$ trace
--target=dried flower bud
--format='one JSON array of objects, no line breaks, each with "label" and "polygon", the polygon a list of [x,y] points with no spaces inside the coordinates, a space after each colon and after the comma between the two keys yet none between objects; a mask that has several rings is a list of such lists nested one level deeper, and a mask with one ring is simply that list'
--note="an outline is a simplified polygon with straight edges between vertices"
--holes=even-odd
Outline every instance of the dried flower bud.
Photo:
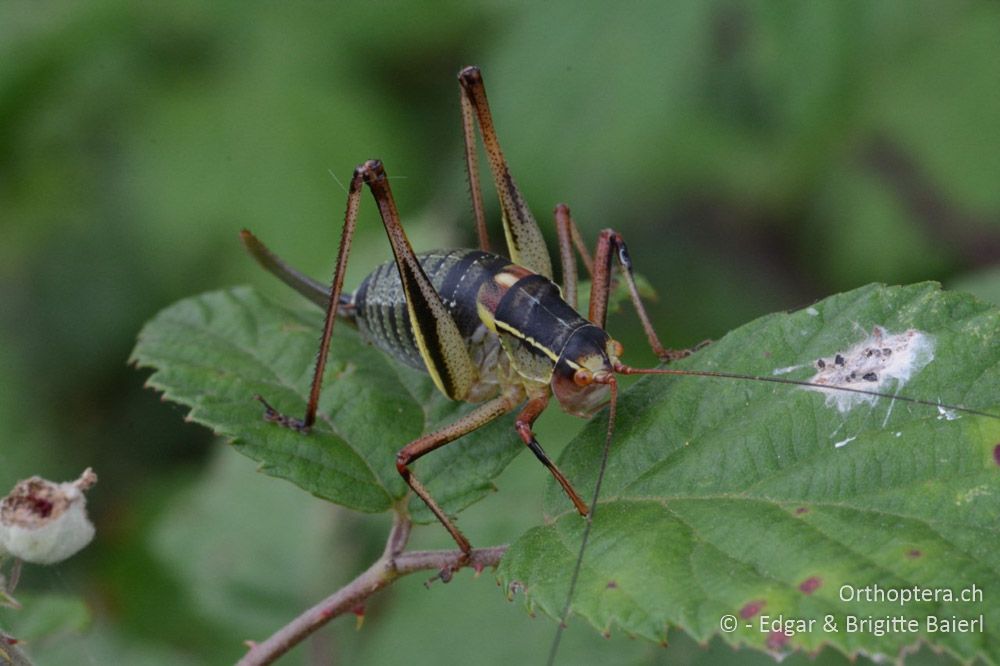
[{"label": "dried flower bud", "polygon": [[88,467],[77,481],[57,484],[38,477],[33,477],[18,482],[10,493],[0,503],[0,554],[7,553],[28,562],[39,564],[53,564],[68,558],[83,548],[92,540],[95,530],[87,516],[84,492],[97,482],[97,475]]}]

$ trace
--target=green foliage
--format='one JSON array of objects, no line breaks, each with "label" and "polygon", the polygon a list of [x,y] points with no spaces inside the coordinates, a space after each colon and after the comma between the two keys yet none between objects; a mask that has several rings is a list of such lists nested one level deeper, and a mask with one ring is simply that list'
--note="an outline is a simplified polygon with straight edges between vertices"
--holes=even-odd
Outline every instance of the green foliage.
[{"label": "green foliage", "polygon": [[[54,573],[26,570],[18,594],[81,590],[99,621],[57,653],[32,648],[40,663],[215,663],[233,660],[212,646],[239,646],[258,625],[234,628],[229,616],[207,618],[181,599],[191,586],[187,564],[152,553],[158,512],[186,500],[193,477],[210,486],[216,445],[207,429],[182,422],[182,410],[141,387],[145,376],[125,364],[138,330],[154,313],[188,295],[248,282],[284,301],[292,298],[239,252],[235,232],[248,226],[312,275],[328,277],[345,197],[330,173],[343,181],[359,161],[376,155],[385,161],[415,248],[454,247],[472,243],[454,74],[465,63],[483,66],[505,154],[545,232],[553,203],[567,202],[588,241],[608,225],[626,235],[636,264],[661,297],[649,313],[666,343],[679,348],[721,334],[748,320],[874,280],[894,284],[934,278],[955,286],[969,271],[996,263],[1000,196],[1000,92],[992,65],[1000,59],[1000,4],[906,0],[785,3],[684,0],[640,3],[631,11],[572,3],[392,3],[361,13],[347,3],[137,3],[120,0],[42,3],[12,0],[0,5],[0,327],[0,487],[36,473],[65,479],[91,464],[102,476],[90,505],[99,534],[89,550]],[[356,634],[350,622],[333,623],[326,655],[349,663],[340,646],[365,645],[364,663],[394,663],[376,648],[410,638],[399,658],[426,664],[475,651],[482,664],[537,660],[550,638],[548,626],[454,585],[429,594],[409,580],[372,607],[385,613]],[[496,484],[504,491],[463,513],[462,524],[477,544],[507,541],[537,519],[544,469],[523,455]],[[611,663],[716,663],[720,656],[674,636],[669,651],[571,630],[566,647],[580,635],[580,664],[601,653]],[[364,205],[347,285],[390,256],[372,208]],[[371,562],[348,546],[298,608]],[[556,453],[577,424],[546,414],[539,434],[549,453]],[[611,327],[638,365],[644,340],[627,310]],[[415,531],[428,548],[450,545],[440,528]],[[291,543],[283,567],[297,567],[301,553]],[[441,452],[417,463],[422,474],[431,473]],[[729,655],[733,664],[751,657],[743,651]],[[819,659],[842,664],[828,649]],[[294,653],[281,663],[307,663]]]},{"label": "green foliage", "polygon": [[[991,534],[1000,505],[1000,483],[994,449],[1000,441],[1000,420],[963,414],[953,419],[933,407],[878,400],[841,413],[818,392],[760,382],[663,376],[643,378],[623,396],[594,532],[573,609],[604,633],[617,630],[665,642],[669,626],[681,627],[703,641],[716,632],[720,616],[758,605],[768,614],[801,617],[889,612],[882,605],[838,602],[840,586],[998,588],[998,553],[981,535]],[[264,422],[253,394],[261,393],[292,414],[304,409],[319,314],[284,308],[243,288],[190,298],[162,312],[142,331],[133,359],[156,369],[149,384],[192,409],[191,418],[234,440],[238,450],[260,461],[264,471],[290,480],[317,495],[352,508],[383,512],[405,494],[392,460],[402,444],[455,415],[434,392],[429,380],[401,367],[349,334],[337,332],[317,429],[307,436]],[[768,316],[748,324],[685,362],[685,367],[764,375],[798,365],[800,379],[810,378],[813,360],[847,350],[876,325],[897,333],[914,328],[933,337],[935,358],[900,389],[905,395],[1000,412],[1000,311],[981,302],[926,284],[903,288],[868,287],[831,298],[801,312]],[[556,486],[547,496],[549,524],[532,529],[513,546],[501,567],[501,580],[525,589],[530,603],[555,616],[565,595],[584,525]],[[481,496],[520,446],[509,427],[493,426],[424,458],[417,468],[453,512]],[[758,629],[728,634],[727,639],[766,648],[814,650],[829,642],[848,652],[896,653],[916,637],[806,633],[781,643]],[[606,425],[596,417],[559,463],[584,494],[591,493]],[[928,640],[967,659],[979,653],[996,660],[992,633],[927,636]],[[907,617],[1000,614],[1000,602],[988,596],[982,608],[959,603],[906,607]]]},{"label": "green foliage", "polygon": [[[259,393],[285,414],[302,415],[305,409],[322,317],[317,309],[303,311],[282,306],[243,288],[208,294],[185,300],[160,313],[141,331],[133,359],[137,364],[158,369],[147,382],[171,399],[192,407],[190,418],[233,440],[241,452],[262,463],[262,471],[290,480],[314,494],[347,507],[370,512],[385,511],[405,496],[407,488],[394,467],[395,454],[403,445],[439,425],[453,421],[467,406],[448,401],[438,394],[426,376],[398,364],[360,340],[355,332],[342,323],[330,354],[317,423],[308,436],[264,421],[262,406],[252,398]],[[418,463],[418,476],[447,510],[458,511],[493,489],[490,482],[522,447],[505,417]],[[431,517],[418,498],[410,504],[417,519]]]},{"label": "green foliage", "polygon": [[[296,486],[254,473],[254,462],[221,447],[198,480],[184,492],[178,493],[150,531],[151,551],[158,564],[176,572],[185,585],[177,592],[205,618],[212,618],[219,628],[264,637],[296,615],[312,598],[314,582],[328,568],[342,561],[333,545],[337,537],[332,528],[338,523],[334,507],[318,499],[302,503],[303,493]],[[212,661],[233,662],[241,655],[241,646],[220,644]],[[253,542],[253,557],[246,557],[245,547]]]},{"label": "green foliage", "polygon": [[[997,627],[987,619],[985,632],[943,634],[891,632],[885,636],[845,633],[844,616],[904,615],[924,623],[926,617],[997,617],[1000,613],[1000,555],[997,550],[996,516],[1000,513],[1000,419],[961,414],[952,419],[932,406],[899,404],[883,399],[841,413],[815,392],[767,384],[696,378],[646,377],[622,397],[607,473],[572,611],[603,632],[618,631],[665,642],[669,627],[679,626],[701,641],[719,632],[720,617],[730,613],[755,626],[726,635],[726,640],[780,652],[795,649],[813,651],[829,643],[848,653],[894,654],[922,639],[968,660],[978,655],[993,663],[1000,661]],[[875,324],[896,332],[914,327],[935,337],[936,357],[901,392],[1000,414],[1000,311],[965,295],[939,292],[932,284],[902,288],[868,287],[822,301],[813,310],[765,317],[740,328],[679,366],[770,375],[774,369],[806,363],[804,379],[813,371],[809,361],[846,349]],[[525,591],[529,605],[559,616],[584,526],[555,487],[548,489],[548,522],[519,538],[501,563],[501,581]],[[842,585],[986,590],[982,603],[889,603],[843,602],[838,595]],[[593,488],[607,423],[597,417],[569,448],[559,464],[585,494]],[[838,620],[840,633],[813,630],[781,641],[756,625],[761,615]]]}]

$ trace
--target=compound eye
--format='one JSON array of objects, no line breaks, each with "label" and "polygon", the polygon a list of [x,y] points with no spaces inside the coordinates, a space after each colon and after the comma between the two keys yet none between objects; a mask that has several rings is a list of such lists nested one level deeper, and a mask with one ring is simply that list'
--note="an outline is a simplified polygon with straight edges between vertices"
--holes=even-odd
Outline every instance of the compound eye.
[{"label": "compound eye", "polygon": [[574,383],[579,386],[583,387],[592,383],[594,378],[592,372],[584,368],[581,368],[574,373]]},{"label": "compound eye", "polygon": [[609,354],[617,358],[623,355],[624,351],[622,344],[616,340],[610,340],[607,345]]}]

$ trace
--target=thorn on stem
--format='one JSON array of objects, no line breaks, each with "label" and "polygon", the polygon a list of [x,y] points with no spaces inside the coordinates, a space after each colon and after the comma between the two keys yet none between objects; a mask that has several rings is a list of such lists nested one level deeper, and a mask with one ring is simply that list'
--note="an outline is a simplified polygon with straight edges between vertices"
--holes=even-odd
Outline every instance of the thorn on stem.
[{"label": "thorn on stem", "polygon": [[364,623],[365,615],[365,604],[361,603],[353,607],[351,611],[356,617],[356,630],[359,631],[362,627]]}]

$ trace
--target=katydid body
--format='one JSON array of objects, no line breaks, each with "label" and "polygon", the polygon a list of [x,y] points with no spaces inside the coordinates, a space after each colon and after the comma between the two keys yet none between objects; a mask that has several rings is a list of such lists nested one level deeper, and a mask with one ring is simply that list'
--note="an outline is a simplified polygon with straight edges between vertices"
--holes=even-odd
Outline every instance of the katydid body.
[{"label": "katydid body", "polygon": [[[245,246],[261,265],[327,311],[304,417],[289,417],[263,400],[267,420],[307,433],[315,422],[327,354],[337,318],[353,323],[367,340],[400,362],[428,372],[438,389],[449,399],[476,403],[476,407],[453,423],[402,446],[396,457],[397,471],[446,528],[464,555],[455,567],[466,564],[472,545],[414,475],[413,465],[420,457],[473,431],[496,418],[520,408],[514,427],[519,437],[552,474],[580,514],[592,518],[603,477],[604,461],[598,474],[593,499],[589,507],[538,444],[531,427],[554,395],[563,411],[587,418],[611,400],[604,458],[606,463],[614,421],[618,374],[670,374],[760,381],[825,389],[939,407],[936,402],[844,386],[829,386],[771,376],[755,376],[713,371],[632,368],[621,362],[622,346],[604,331],[613,263],[617,263],[652,350],[665,362],[690,354],[690,350],[668,350],[660,343],[640,300],[629,254],[621,235],[609,228],[601,232],[593,258],[589,255],[565,205],[556,206],[554,220],[559,243],[562,289],[553,282],[552,264],[540,230],[518,190],[498,144],[479,70],[471,66],[459,73],[466,157],[480,248],[415,253],[404,232],[383,166],[373,159],[356,168],[348,190],[347,209],[332,283],[329,288],[289,267],[246,230],[242,235]],[[343,283],[364,185],[372,191],[395,259],[374,269],[353,292],[344,292]],[[480,130],[500,205],[506,248],[503,254],[490,250],[477,168],[476,124]],[[576,312],[577,253],[593,279],[587,315]],[[561,618],[565,622],[590,529],[588,519]],[[947,406],[965,412],[984,415],[977,410]],[[452,568],[439,574],[447,581]]]},{"label": "katydid body", "polygon": [[[609,338],[603,331],[581,316],[562,300],[559,290],[550,280],[512,263],[504,257],[477,250],[451,250],[416,255],[421,266],[458,329],[477,372],[475,381],[462,400],[479,402],[498,395],[504,387],[521,386],[525,396],[542,393],[551,382],[560,358],[575,372],[583,340],[592,343],[592,353],[602,354]],[[357,325],[363,336],[391,356],[412,367],[427,369],[414,336],[399,275],[393,263],[385,263],[364,279],[350,299]],[[602,391],[590,405],[567,406],[567,410],[587,417],[606,400],[607,391]]]},{"label": "katydid body", "polygon": [[[440,391],[450,399],[479,403],[478,407],[454,423],[403,446],[397,457],[397,470],[443,524],[467,556],[471,545],[414,475],[410,465],[423,455],[523,405],[514,426],[519,436],[558,481],[580,514],[588,515],[588,507],[540,447],[530,428],[554,394],[564,411],[584,417],[594,414],[614,393],[615,373],[627,370],[618,358],[623,348],[603,330],[613,261],[617,259],[653,349],[665,360],[687,353],[664,350],[652,329],[636,290],[626,246],[618,233],[606,229],[600,236],[595,257],[591,260],[565,206],[557,206],[555,213],[563,275],[563,291],[552,282],[552,263],[539,228],[515,184],[499,146],[479,69],[470,66],[459,73],[467,161],[480,249],[415,253],[405,235],[382,163],[371,159],[356,169],[349,188],[346,216],[332,284],[329,291],[281,261],[248,231],[242,232],[245,245],[262,265],[304,295],[326,307],[326,318],[305,417],[289,417],[264,402],[268,420],[306,432],[314,423],[332,331],[338,316],[353,322],[367,339],[401,362],[427,371]],[[374,270],[353,293],[344,293],[343,282],[363,186],[367,184],[377,203],[395,260]],[[508,257],[490,253],[476,159],[475,128],[478,124],[500,202]],[[575,247],[594,279],[587,318],[577,313]]]},{"label": "katydid body", "polygon": [[[518,190],[498,144],[479,70],[471,66],[459,72],[468,171],[480,248],[415,253],[404,232],[383,166],[375,159],[358,166],[350,183],[345,220],[332,284],[329,289],[285,264],[247,230],[242,237],[249,252],[268,270],[327,311],[305,416],[289,417],[264,401],[267,420],[305,432],[315,423],[325,364],[336,319],[351,321],[369,341],[402,363],[428,371],[438,389],[448,398],[479,404],[456,422],[404,445],[395,462],[400,474],[437,517],[467,556],[472,546],[414,475],[411,465],[422,456],[520,407],[515,426],[518,435],[555,477],[581,516],[593,513],[539,445],[530,428],[554,395],[563,411],[587,418],[616,395],[616,374],[673,374],[721,377],[817,387],[806,382],[774,377],[758,377],[720,372],[630,368],[621,362],[622,346],[604,331],[613,262],[617,263],[652,350],[665,362],[690,354],[690,350],[666,350],[657,338],[637,291],[628,250],[620,234],[610,229],[602,230],[592,259],[565,205],[556,206],[554,220],[559,242],[562,290],[552,282],[552,264],[538,226]],[[377,267],[354,292],[344,292],[343,283],[363,186],[372,190],[395,260]],[[475,128],[478,123],[500,204],[507,257],[490,251],[476,161]],[[593,281],[587,316],[577,313],[575,252],[579,254]],[[863,388],[837,387],[837,391],[882,396]],[[892,400],[929,404],[936,403],[893,395]]]},{"label": "katydid body", "polygon": [[[454,324],[473,368],[472,379],[461,394],[447,373],[448,362],[433,357],[445,355],[432,320],[422,338],[414,322],[401,273],[392,261],[381,265],[364,278],[354,293],[338,293],[336,315],[357,327],[363,337],[388,355],[409,366],[430,372],[443,393],[451,398],[477,403],[489,401],[484,410],[457,430],[447,430],[446,438],[420,439],[400,451],[400,472],[413,486],[416,480],[405,467],[419,456],[527,402],[516,425],[519,435],[560,482],[581,514],[587,514],[586,506],[541,448],[531,431],[531,423],[540,415],[553,391],[565,411],[587,418],[608,401],[609,383],[622,348],[602,328],[585,318],[562,299],[560,289],[550,279],[510,262],[507,258],[481,250],[459,249],[415,254],[413,259]],[[287,266],[248,231],[243,232],[244,243],[260,263],[319,305],[330,303],[330,292]],[[468,543],[428,496],[428,503],[465,551]],[[307,425],[280,415],[269,407],[271,419],[305,429]]]},{"label": "katydid body", "polygon": [[[414,256],[458,331],[475,368],[474,380],[464,395],[454,395],[442,387],[446,396],[478,403],[507,391],[514,397],[540,396],[552,387],[566,412],[587,418],[608,401],[607,385],[573,380],[578,371],[612,373],[618,346],[605,331],[580,315],[562,299],[559,288],[547,278],[514,264],[504,257],[480,250],[460,249],[434,251]],[[420,370],[428,370],[411,318],[403,285],[395,265],[387,261],[364,278],[354,293],[339,295],[338,316],[357,327],[365,339],[398,361]],[[248,231],[243,232],[243,241],[260,262],[317,304],[326,304],[330,293],[289,268]]]}]

